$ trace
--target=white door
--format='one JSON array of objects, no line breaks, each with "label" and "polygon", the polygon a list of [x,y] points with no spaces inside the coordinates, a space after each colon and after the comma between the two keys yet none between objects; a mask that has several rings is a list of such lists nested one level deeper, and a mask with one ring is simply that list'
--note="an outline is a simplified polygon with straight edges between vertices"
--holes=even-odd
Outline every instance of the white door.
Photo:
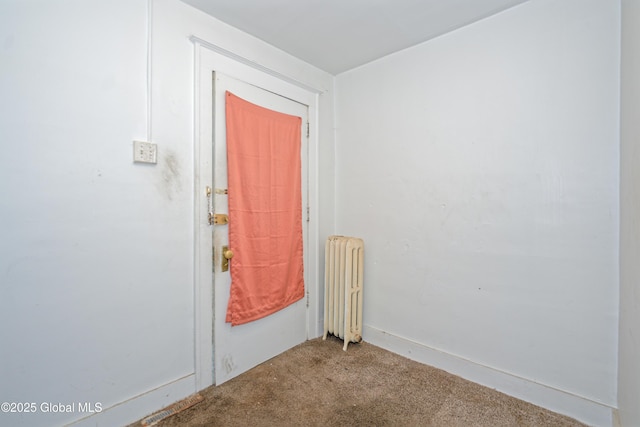
[{"label": "white door", "polygon": [[[283,352],[307,339],[307,301],[306,297],[283,309],[264,318],[233,327],[225,321],[231,281],[229,271],[221,272],[222,248],[228,245],[228,225],[215,225],[213,233],[214,261],[214,367],[215,384],[220,384]],[[227,189],[227,172],[225,110],[225,92],[228,91],[247,101],[272,110],[301,117],[303,129],[301,129],[302,195],[303,215],[306,215],[308,187],[307,135],[308,107],[304,105],[258,87],[215,72],[213,85],[214,91],[213,204],[215,214],[228,214],[228,197],[222,190]],[[308,228],[306,218],[303,218],[303,235],[306,265],[308,244]]]}]

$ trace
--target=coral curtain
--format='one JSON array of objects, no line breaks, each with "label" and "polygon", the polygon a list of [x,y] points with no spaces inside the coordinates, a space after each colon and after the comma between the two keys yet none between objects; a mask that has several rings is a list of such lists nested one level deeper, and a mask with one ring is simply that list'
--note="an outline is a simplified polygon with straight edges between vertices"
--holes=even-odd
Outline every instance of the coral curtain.
[{"label": "coral curtain", "polygon": [[234,255],[231,261],[231,289],[226,318],[232,325],[240,325],[266,316],[284,308],[304,297],[301,177],[301,118],[267,109],[244,100],[226,91],[226,116],[229,222],[229,243]]}]

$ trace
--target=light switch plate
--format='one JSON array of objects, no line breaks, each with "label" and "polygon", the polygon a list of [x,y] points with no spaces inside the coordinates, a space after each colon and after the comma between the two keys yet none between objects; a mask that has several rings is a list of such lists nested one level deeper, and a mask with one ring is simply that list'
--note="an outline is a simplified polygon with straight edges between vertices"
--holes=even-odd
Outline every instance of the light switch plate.
[{"label": "light switch plate", "polygon": [[134,162],[157,164],[157,144],[147,142],[139,141],[134,141]]}]

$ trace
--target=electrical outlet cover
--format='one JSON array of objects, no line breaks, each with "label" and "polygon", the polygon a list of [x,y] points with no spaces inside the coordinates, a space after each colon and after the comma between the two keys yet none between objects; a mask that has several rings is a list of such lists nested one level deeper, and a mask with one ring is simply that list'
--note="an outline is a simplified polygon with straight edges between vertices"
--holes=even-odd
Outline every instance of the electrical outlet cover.
[{"label": "electrical outlet cover", "polygon": [[157,164],[157,144],[147,142],[139,141],[134,141],[134,162],[142,163],[146,163]]}]

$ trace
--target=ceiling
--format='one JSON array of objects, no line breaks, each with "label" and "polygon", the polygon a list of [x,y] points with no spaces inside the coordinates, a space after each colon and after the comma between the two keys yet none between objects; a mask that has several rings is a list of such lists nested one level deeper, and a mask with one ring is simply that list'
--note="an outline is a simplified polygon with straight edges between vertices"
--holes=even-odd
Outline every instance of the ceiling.
[{"label": "ceiling", "polygon": [[420,43],[525,2],[526,0],[181,0],[216,18],[231,25],[334,75],[403,49]]}]

